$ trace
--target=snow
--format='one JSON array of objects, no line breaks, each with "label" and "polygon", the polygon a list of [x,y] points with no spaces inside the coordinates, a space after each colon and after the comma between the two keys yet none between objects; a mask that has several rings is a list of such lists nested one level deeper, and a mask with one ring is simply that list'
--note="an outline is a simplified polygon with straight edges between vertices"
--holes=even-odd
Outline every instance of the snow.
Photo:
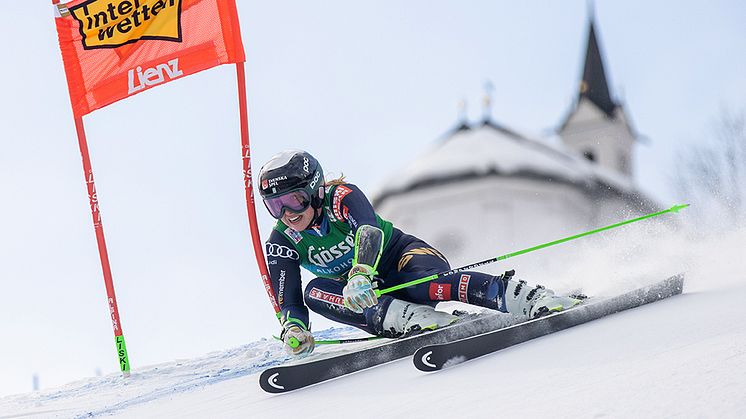
[{"label": "snow", "polygon": [[[258,374],[265,368],[290,359],[272,338],[194,359],[180,360],[134,370],[130,378],[112,375],[78,381],[55,389],[0,398],[0,418],[108,416],[119,417],[271,417],[300,415],[307,418],[326,417],[337,411],[356,418],[389,417],[571,417],[746,417],[746,328],[740,324],[746,312],[746,262],[742,256],[746,247],[746,229],[703,235],[688,231],[677,235],[663,235],[653,227],[628,230],[588,246],[576,246],[576,269],[551,283],[557,290],[577,284],[598,293],[626,290],[682,271],[686,273],[684,293],[666,300],[627,311],[528,342],[430,375],[416,370],[407,358],[288,394],[271,396],[258,388]],[[315,332],[321,338],[356,336],[360,333],[349,327]],[[330,345],[318,348],[319,352],[340,351],[342,347]]]}]

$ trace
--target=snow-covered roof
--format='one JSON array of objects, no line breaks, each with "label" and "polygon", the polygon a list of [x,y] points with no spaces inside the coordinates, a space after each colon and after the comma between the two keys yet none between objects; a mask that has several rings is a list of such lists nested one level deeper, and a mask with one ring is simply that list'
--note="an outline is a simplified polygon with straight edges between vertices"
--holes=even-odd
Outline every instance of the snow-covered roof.
[{"label": "snow-covered roof", "polygon": [[373,202],[377,204],[391,196],[430,186],[488,176],[523,177],[572,184],[590,191],[602,189],[606,193],[615,193],[645,199],[628,177],[603,168],[565,150],[561,144],[555,145],[525,137],[491,123],[486,123],[477,128],[466,130],[457,130],[443,142],[436,144],[403,168],[389,176],[373,194]]}]

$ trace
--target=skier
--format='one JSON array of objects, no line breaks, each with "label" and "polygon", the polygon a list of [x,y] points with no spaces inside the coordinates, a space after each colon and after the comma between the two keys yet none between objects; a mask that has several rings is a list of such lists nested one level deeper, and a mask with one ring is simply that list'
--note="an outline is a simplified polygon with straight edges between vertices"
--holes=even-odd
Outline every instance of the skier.
[{"label": "skier", "polygon": [[[260,192],[267,210],[277,221],[266,244],[267,259],[272,286],[281,311],[278,315],[283,325],[281,337],[290,354],[304,354],[313,351],[315,342],[310,330],[308,308],[329,319],[357,327],[374,335],[389,337],[398,337],[446,326],[456,321],[458,317],[433,309],[437,302],[453,300],[532,318],[568,308],[578,303],[576,299],[555,295],[553,291],[540,286],[533,287],[512,278],[513,270],[498,276],[477,272],[463,272],[405,288],[377,297],[374,288],[389,287],[451,269],[447,260],[439,251],[418,238],[403,232],[376,214],[368,199],[355,185],[344,182],[344,177],[326,182],[319,162],[306,151],[290,150],[275,155],[259,170]],[[300,266],[317,276],[302,290]]]}]

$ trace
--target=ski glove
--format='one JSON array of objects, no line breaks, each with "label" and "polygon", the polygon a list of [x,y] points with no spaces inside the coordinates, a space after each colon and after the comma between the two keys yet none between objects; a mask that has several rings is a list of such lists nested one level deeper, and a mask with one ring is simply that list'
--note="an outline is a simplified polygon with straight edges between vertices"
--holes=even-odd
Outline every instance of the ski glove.
[{"label": "ski glove", "polygon": [[378,299],[375,293],[372,281],[373,276],[375,272],[372,267],[363,264],[359,264],[350,269],[348,282],[343,290],[343,299],[345,307],[356,313],[362,313],[365,308],[373,307],[378,303]]},{"label": "ski glove", "polygon": [[315,340],[311,332],[305,329],[296,323],[286,322],[283,326],[283,330],[281,334],[281,338],[285,345],[285,348],[288,353],[295,355],[310,354],[313,350],[315,346]]}]

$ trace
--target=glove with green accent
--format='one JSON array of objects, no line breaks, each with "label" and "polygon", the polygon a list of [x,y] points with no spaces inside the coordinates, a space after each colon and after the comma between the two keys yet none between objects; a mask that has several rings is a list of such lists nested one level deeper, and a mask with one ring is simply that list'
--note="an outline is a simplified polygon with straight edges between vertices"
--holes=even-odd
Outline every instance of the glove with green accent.
[{"label": "glove with green accent", "polygon": [[309,354],[314,350],[315,344],[315,340],[311,332],[305,329],[299,324],[292,322],[286,322],[283,326],[283,330],[281,334],[281,338],[285,345],[285,348],[288,353],[295,355]]},{"label": "glove with green accent", "polygon": [[343,290],[343,300],[345,307],[356,313],[362,313],[365,308],[373,307],[378,303],[378,299],[375,293],[372,281],[373,277],[376,273],[372,267],[364,264],[358,264],[352,267],[348,274],[349,278],[347,283]]}]

